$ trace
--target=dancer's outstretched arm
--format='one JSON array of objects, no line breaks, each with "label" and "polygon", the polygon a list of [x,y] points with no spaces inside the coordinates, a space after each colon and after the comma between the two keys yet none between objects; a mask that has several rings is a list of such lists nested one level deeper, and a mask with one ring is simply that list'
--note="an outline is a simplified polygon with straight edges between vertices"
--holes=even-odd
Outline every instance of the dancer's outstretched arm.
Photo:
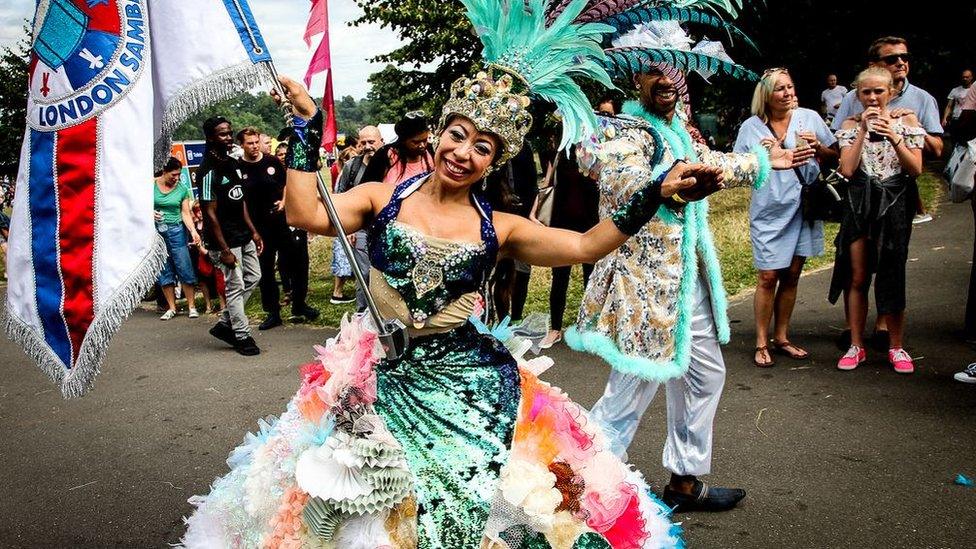
[{"label": "dancer's outstretched arm", "polygon": [[503,254],[538,266],[560,266],[594,262],[616,249],[653,217],[661,205],[669,199],[682,203],[688,200],[698,200],[723,188],[721,169],[700,164],[677,163],[671,170],[633,195],[630,200],[609,219],[604,220],[585,233],[546,227],[515,215],[500,213],[494,214],[494,222]]}]

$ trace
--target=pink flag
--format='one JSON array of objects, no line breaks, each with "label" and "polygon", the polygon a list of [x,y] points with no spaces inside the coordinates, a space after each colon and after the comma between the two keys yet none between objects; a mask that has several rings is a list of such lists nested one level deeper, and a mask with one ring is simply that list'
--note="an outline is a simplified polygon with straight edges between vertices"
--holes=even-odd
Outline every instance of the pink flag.
[{"label": "pink flag", "polygon": [[328,24],[327,9],[326,0],[311,0],[312,4],[310,11],[310,17],[308,21],[304,37],[307,46],[311,47],[311,39],[315,36],[326,32]]},{"label": "pink flag", "polygon": [[[327,0],[313,0],[306,32],[306,41],[315,34],[322,33],[322,39],[313,55],[304,79],[306,86],[310,88],[313,76],[326,71],[326,84],[322,102],[322,107],[326,115],[322,146],[327,151],[333,151],[337,138],[337,126],[335,114],[332,80],[331,60],[328,27],[328,19]],[[332,168],[333,182],[338,178],[337,168],[334,164]]]}]

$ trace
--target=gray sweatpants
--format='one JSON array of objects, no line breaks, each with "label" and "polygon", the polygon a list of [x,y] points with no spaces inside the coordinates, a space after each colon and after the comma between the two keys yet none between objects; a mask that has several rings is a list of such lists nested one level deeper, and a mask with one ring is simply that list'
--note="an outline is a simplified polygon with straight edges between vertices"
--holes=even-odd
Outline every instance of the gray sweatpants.
[{"label": "gray sweatpants", "polygon": [[[354,246],[354,259],[368,283],[370,274],[370,263],[367,248],[367,234],[365,230],[355,232],[356,240]],[[364,289],[357,283],[356,297],[357,311],[361,312],[366,310],[367,306]]]},{"label": "gray sweatpants", "polygon": [[261,278],[261,271],[256,246],[252,240],[241,247],[230,248],[237,260],[233,269],[220,262],[220,251],[210,251],[210,256],[213,262],[221,271],[225,279],[225,289],[226,307],[222,314],[220,322],[231,326],[237,339],[240,340],[250,336],[250,329],[245,310],[245,305]]}]

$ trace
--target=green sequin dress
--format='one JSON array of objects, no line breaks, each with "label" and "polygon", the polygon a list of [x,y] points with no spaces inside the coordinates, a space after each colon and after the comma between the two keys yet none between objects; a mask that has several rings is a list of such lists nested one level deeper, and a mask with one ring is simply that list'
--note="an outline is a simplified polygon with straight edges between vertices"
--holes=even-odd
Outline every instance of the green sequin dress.
[{"label": "green sequin dress", "polygon": [[[412,328],[409,347],[404,357],[390,362],[372,350],[376,335],[362,329],[363,317],[345,323],[337,337],[318,350],[319,360],[302,368],[303,385],[279,420],[266,423],[230,456],[231,472],[216,482],[210,495],[191,500],[199,509],[188,521],[186,547],[402,547],[476,549],[480,547],[539,548],[680,547],[680,530],[669,522],[669,511],[650,492],[640,473],[614,458],[605,435],[567,395],[537,378],[539,360],[517,360],[496,335],[467,317],[474,311],[472,295],[479,293],[496,259],[498,244],[487,203],[472,197],[481,217],[481,243],[446,241],[427,236],[396,220],[401,202],[425,182],[419,178],[402,183],[369,229],[373,289],[383,313],[399,317]],[[452,309],[461,308],[465,315],[445,315]]]}]

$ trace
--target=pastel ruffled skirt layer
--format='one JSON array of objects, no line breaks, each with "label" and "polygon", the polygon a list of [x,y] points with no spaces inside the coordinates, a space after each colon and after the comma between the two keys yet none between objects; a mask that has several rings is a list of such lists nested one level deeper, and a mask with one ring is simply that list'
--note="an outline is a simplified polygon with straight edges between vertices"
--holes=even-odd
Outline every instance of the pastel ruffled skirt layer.
[{"label": "pastel ruffled skirt layer", "polygon": [[[190,499],[199,508],[188,520],[185,547],[460,548],[498,547],[525,548],[642,548],[682,546],[678,528],[669,522],[669,510],[653,497],[640,474],[615,458],[602,432],[568,396],[537,378],[539,360],[518,361],[499,340],[468,325],[447,333],[413,339],[407,356],[395,362],[381,361],[375,336],[358,317],[344,323],[339,335],[317,350],[318,360],[302,367],[302,385],[279,420],[264,421],[227,460],[232,470],[214,483],[210,495]],[[517,340],[508,340],[509,347],[524,350]]]}]

